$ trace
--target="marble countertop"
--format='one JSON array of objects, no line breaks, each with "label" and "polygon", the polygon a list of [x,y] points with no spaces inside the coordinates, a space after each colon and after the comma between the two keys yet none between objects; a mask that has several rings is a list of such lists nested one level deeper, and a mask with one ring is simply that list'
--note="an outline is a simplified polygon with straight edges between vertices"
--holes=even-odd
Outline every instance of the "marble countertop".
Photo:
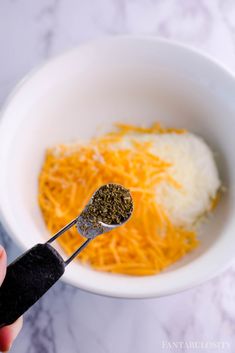
[{"label": "marble countertop", "polygon": [[[121,300],[102,297],[83,292],[73,287],[60,282],[25,315],[24,327],[13,348],[11,353],[131,353],[188,352],[235,352],[235,265],[217,278],[192,290],[165,298],[144,300]],[[235,0],[68,0],[0,0],[0,42],[1,46],[0,65],[0,104],[2,104],[16,82],[32,68],[52,56],[88,40],[110,35],[127,34],[141,34],[165,37],[195,46],[215,57],[231,69],[235,71]],[[10,239],[4,230],[0,227],[0,243],[4,245],[11,261],[20,251]]]}]

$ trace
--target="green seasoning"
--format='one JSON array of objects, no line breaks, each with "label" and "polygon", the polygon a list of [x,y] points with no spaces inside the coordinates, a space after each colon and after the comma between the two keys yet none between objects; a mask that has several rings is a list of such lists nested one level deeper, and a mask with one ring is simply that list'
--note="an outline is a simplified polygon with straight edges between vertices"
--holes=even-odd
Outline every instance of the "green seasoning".
[{"label": "green seasoning", "polygon": [[114,184],[108,184],[99,188],[92,198],[91,202],[88,206],[86,210],[87,217],[91,220],[104,223],[110,225],[118,225],[126,221],[132,213],[133,207],[132,199],[129,191],[120,185]]},{"label": "green seasoning", "polygon": [[115,227],[119,226],[129,219],[133,210],[133,204],[131,196],[129,190],[120,185],[114,184],[106,184],[101,187],[95,192],[90,201],[86,207],[78,218],[77,223],[77,227],[81,235],[88,237],[88,238],[93,237],[108,231]]}]

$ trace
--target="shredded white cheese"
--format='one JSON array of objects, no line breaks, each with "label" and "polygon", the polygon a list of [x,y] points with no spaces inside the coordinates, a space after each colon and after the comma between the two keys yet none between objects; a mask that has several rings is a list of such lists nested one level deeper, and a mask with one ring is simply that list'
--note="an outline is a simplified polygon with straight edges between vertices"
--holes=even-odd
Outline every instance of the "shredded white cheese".
[{"label": "shredded white cheese", "polygon": [[164,207],[171,221],[176,225],[190,227],[203,214],[210,209],[212,200],[215,196],[220,186],[220,181],[217,169],[212,152],[206,143],[199,137],[191,133],[179,134],[171,133],[165,134],[131,134],[124,137],[122,142],[118,142],[118,147],[122,148],[131,146],[131,140],[146,141],[151,141],[153,145],[151,152],[158,156],[165,161],[172,163],[172,165],[169,169],[169,174],[182,186],[179,190],[165,182],[160,183],[156,188],[156,202]]}]

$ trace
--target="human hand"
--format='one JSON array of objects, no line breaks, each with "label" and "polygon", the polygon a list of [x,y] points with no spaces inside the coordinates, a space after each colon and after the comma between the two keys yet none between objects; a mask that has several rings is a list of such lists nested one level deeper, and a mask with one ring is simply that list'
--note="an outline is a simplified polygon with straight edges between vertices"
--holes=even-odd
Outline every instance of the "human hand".
[{"label": "human hand", "polygon": [[[0,328],[0,351],[5,352],[9,350],[14,340],[20,331],[22,326],[23,321],[20,317],[16,322],[11,325]],[[0,244],[0,285],[1,285],[4,279],[6,272],[6,268],[7,258],[6,253],[3,247]]]}]

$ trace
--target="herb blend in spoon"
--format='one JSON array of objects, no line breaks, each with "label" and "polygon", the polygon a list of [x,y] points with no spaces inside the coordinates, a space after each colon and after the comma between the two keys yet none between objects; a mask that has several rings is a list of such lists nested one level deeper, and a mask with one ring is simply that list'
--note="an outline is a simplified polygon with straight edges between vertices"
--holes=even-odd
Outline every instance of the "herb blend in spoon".
[{"label": "herb blend in spoon", "polygon": [[133,210],[133,204],[131,196],[129,190],[120,185],[114,184],[106,184],[99,188],[94,194],[91,199],[91,200],[79,217],[77,224],[78,229],[81,234],[86,237],[94,237],[100,234],[108,231],[126,222],[129,218]]}]

